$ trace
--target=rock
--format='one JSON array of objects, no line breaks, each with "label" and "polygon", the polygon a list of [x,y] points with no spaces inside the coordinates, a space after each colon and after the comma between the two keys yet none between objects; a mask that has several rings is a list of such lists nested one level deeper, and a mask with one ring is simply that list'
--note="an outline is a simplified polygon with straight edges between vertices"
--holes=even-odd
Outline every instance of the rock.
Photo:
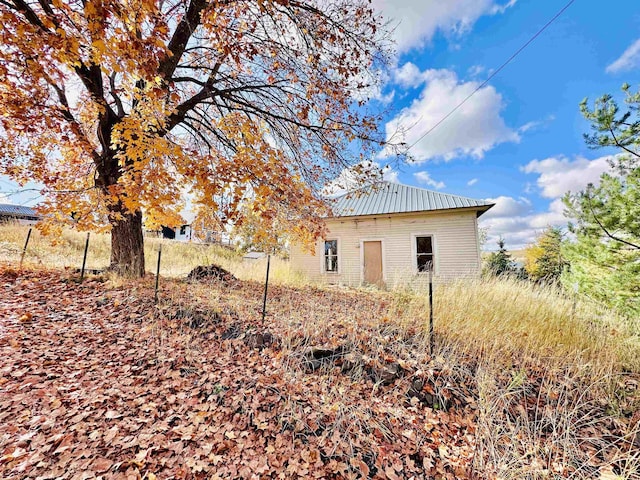
[{"label": "rock", "polygon": [[428,392],[424,391],[425,384],[424,380],[420,378],[415,378],[412,382],[407,394],[408,398],[416,398],[424,405],[430,408],[441,408],[441,407],[436,396]]},{"label": "rock", "polygon": [[245,336],[244,341],[249,347],[254,348],[262,349],[271,345],[275,342],[275,338],[271,333],[267,332],[258,332],[254,333],[250,333]]},{"label": "rock", "polygon": [[347,349],[342,345],[334,348],[318,347],[312,347],[305,353],[303,362],[306,371],[312,372],[325,365],[332,363],[341,358],[346,354]]},{"label": "rock", "polygon": [[385,366],[381,368],[376,368],[372,369],[372,374],[374,382],[380,382],[385,385],[389,385],[393,383],[396,379],[401,377],[403,374],[403,370],[397,362],[395,362]]},{"label": "rock", "polygon": [[345,354],[345,350],[344,346],[339,346],[335,348],[312,347],[307,354],[307,357],[315,359],[320,360],[326,359],[331,360],[344,355]]},{"label": "rock", "polygon": [[411,386],[408,393],[410,397],[417,396],[421,393],[424,386],[424,382],[421,378],[417,378],[412,381]]},{"label": "rock", "polygon": [[342,363],[341,368],[343,373],[357,372],[362,370],[364,363],[363,356],[359,353],[352,352],[342,357]]},{"label": "rock", "polygon": [[323,361],[315,359],[306,359],[304,366],[306,371],[311,372],[318,370],[324,363]]},{"label": "rock", "polygon": [[235,339],[241,336],[242,330],[241,325],[237,323],[235,323],[231,325],[222,333],[221,338],[223,340]]}]

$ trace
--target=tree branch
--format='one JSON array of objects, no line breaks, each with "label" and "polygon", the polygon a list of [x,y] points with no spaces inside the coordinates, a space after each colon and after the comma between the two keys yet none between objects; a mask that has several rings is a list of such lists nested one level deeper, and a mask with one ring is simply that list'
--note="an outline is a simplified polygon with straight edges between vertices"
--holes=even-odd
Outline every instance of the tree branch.
[{"label": "tree branch", "polygon": [[160,63],[158,70],[162,77],[167,80],[171,78],[185,50],[189,40],[199,24],[201,19],[201,13],[208,4],[207,0],[191,0],[186,14],[177,26],[171,39],[168,45],[168,53]]},{"label": "tree branch", "polygon": [[17,10],[23,13],[28,22],[45,32],[50,33],[50,32],[34,11],[25,1],[21,0],[12,0]]},{"label": "tree branch", "polygon": [[125,116],[125,111],[122,102],[120,98],[116,92],[116,73],[115,71],[109,76],[110,86],[110,93],[113,98],[116,105],[117,111],[118,116],[121,118]]},{"label": "tree branch", "polygon": [[612,127],[610,126],[609,125],[609,130],[616,145],[617,146],[622,149],[635,156],[640,158],[640,154],[628,148],[620,143],[617,138]]},{"label": "tree branch", "polygon": [[638,245],[617,237],[610,233],[598,218],[593,208],[590,195],[587,197],[589,204],[590,209],[594,219],[599,226],[608,237],[613,240],[620,242],[629,246],[636,249],[640,250],[640,245]]}]

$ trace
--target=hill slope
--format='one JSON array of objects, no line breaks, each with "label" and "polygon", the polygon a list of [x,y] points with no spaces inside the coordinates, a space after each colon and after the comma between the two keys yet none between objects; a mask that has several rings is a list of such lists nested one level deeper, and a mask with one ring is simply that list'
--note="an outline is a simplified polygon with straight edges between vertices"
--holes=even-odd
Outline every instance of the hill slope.
[{"label": "hill slope", "polygon": [[[517,345],[500,345],[509,335],[494,328],[495,345],[460,328],[457,333],[438,323],[435,353],[430,355],[420,298],[412,294],[372,293],[275,286],[271,292],[267,322],[260,323],[261,285],[251,282],[192,284],[176,281],[163,284],[160,305],[153,306],[152,280],[126,285],[95,277],[80,285],[57,271],[19,272],[3,267],[0,274],[0,357],[0,477],[9,479],[30,478],[536,478],[564,477],[579,478],[633,478],[639,474],[638,377],[633,357],[608,355],[599,366],[589,360],[609,344],[605,342],[592,351],[557,354],[553,348],[536,356]],[[618,341],[631,340],[606,328],[597,331]],[[446,298],[436,298],[443,310]]]}]

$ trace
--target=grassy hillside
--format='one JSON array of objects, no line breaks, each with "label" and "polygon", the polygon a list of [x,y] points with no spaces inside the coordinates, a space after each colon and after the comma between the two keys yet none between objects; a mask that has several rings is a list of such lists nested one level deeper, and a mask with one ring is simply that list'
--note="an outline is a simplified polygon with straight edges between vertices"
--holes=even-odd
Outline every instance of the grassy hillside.
[{"label": "grassy hillside", "polygon": [[[286,478],[307,478],[310,471],[324,472],[325,478],[532,478],[586,478],[631,479],[640,476],[640,326],[637,321],[623,320],[593,305],[567,298],[560,291],[514,280],[486,280],[436,285],[434,302],[435,350],[431,352],[428,337],[428,300],[423,290],[372,291],[309,286],[281,260],[276,261],[266,323],[261,323],[261,298],[264,263],[245,263],[227,249],[163,242],[163,259],[167,251],[167,273],[180,277],[196,264],[219,263],[242,280],[236,283],[193,283],[166,279],[161,282],[160,304],[154,308],[151,279],[124,285],[119,279],[105,278],[70,287],[63,272],[30,269],[22,274],[6,267],[0,311],[6,313],[0,345],[8,361],[0,387],[21,389],[11,371],[22,371],[24,359],[11,343],[28,341],[27,351],[41,351],[48,337],[16,337],[26,312],[35,317],[48,301],[50,311],[87,311],[68,327],[80,331],[94,325],[99,335],[82,341],[110,345],[101,332],[120,332],[122,354],[95,357],[91,366],[115,361],[108,369],[127,372],[141,359],[160,377],[147,380],[155,391],[129,392],[161,405],[166,394],[190,399],[197,389],[200,403],[218,402],[210,417],[190,410],[175,420],[182,436],[180,452],[164,444],[157,447],[173,452],[162,462],[154,457],[136,467],[140,475],[178,476],[181,468],[197,479],[202,472],[228,472],[229,478],[241,471],[271,477],[284,470]],[[64,266],[64,259],[81,258],[82,237],[69,234],[57,248],[37,236],[29,265]],[[0,259],[16,264],[25,232],[0,231]],[[136,454],[119,448],[109,450],[99,437],[88,449],[108,457],[114,464]],[[269,466],[250,465],[246,448],[269,452]],[[74,402],[90,406],[94,379],[74,393]],[[37,331],[46,333],[64,327],[47,318]],[[170,422],[171,409],[157,407],[158,422]],[[213,435],[192,444],[187,431]],[[148,266],[152,266],[157,240],[150,242]],[[12,434],[4,435],[0,450],[11,448]],[[126,417],[145,414],[131,397],[130,405],[137,405]],[[62,296],[70,303],[58,308],[54,302]],[[0,472],[17,465],[0,461]],[[51,294],[71,288],[74,294]],[[106,238],[101,259],[107,260]],[[118,393],[117,403],[130,402]],[[200,451],[202,445],[210,445],[209,453]],[[92,344],[85,349],[100,354]],[[55,384],[61,392],[70,386]]]}]

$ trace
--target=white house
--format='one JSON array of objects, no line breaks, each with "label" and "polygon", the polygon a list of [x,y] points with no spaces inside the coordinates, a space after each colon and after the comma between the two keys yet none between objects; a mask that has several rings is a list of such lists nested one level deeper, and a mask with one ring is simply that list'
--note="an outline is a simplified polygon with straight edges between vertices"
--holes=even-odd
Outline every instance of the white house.
[{"label": "white house", "polygon": [[388,182],[381,182],[333,199],[333,216],[325,219],[329,234],[316,243],[314,254],[307,252],[302,245],[291,245],[291,265],[315,281],[355,286],[365,284],[392,285],[401,283],[422,282],[432,273],[435,279],[450,279],[479,276],[481,268],[477,218],[492,207],[494,203]]}]

